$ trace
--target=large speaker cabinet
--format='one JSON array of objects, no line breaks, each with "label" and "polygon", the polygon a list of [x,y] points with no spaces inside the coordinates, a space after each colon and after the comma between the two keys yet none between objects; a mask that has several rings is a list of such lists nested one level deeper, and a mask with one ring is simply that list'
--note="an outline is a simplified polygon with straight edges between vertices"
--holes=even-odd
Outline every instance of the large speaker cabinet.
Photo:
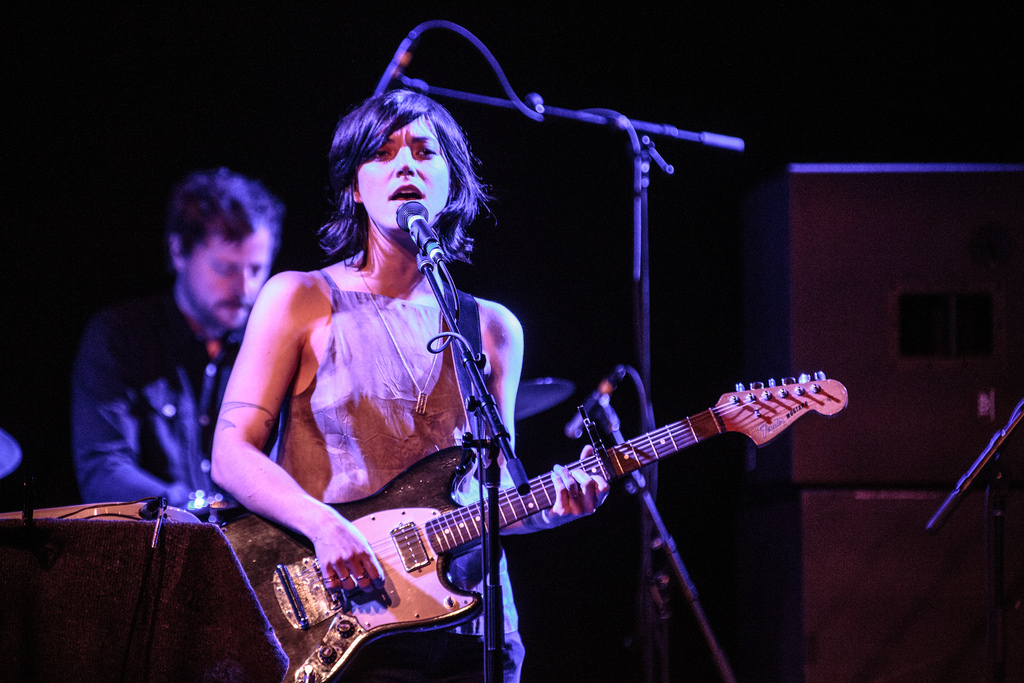
[{"label": "large speaker cabinet", "polygon": [[[778,500],[747,509],[739,520],[744,531],[739,540],[746,556],[738,571],[742,620],[737,679],[770,683],[984,683],[990,670],[986,642],[986,589],[985,500],[983,491],[970,495],[937,534],[926,532],[925,525],[945,496],[938,492],[915,490],[878,490],[804,489],[789,503]],[[1024,681],[1024,521],[1024,494],[1014,491],[1008,499],[1005,534],[1005,595],[1006,681]]]},{"label": "large speaker cabinet", "polygon": [[804,420],[792,430],[791,462],[779,463],[765,457],[756,465],[764,476],[803,484],[900,485],[947,485],[955,482],[1024,395],[1024,167],[986,166],[793,165],[777,182],[767,184],[750,199],[745,250],[747,356],[752,378],[783,372],[823,371],[848,386],[850,407],[834,420]]},{"label": "large speaker cabinet", "polygon": [[[752,680],[800,683],[859,681],[982,681],[986,680],[984,490],[971,494],[936,535],[927,533],[924,525],[1024,397],[1024,165],[794,165],[748,197],[745,248],[746,363],[751,378],[821,371],[848,387],[848,408],[831,419],[808,415],[770,446],[749,453],[745,504],[738,523],[739,671]],[[1020,486],[1024,479],[1024,434],[1014,434],[1002,453],[1012,483],[1005,540],[1010,680],[1023,680],[1021,603],[1024,598],[1024,508]]]}]

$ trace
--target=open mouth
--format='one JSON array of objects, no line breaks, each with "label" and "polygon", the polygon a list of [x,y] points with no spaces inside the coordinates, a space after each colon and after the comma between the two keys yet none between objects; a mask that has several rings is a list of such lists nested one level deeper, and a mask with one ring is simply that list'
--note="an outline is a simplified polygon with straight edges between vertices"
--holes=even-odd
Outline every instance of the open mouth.
[{"label": "open mouth", "polygon": [[390,200],[407,201],[415,201],[424,199],[424,194],[418,189],[413,186],[402,186],[390,196]]}]

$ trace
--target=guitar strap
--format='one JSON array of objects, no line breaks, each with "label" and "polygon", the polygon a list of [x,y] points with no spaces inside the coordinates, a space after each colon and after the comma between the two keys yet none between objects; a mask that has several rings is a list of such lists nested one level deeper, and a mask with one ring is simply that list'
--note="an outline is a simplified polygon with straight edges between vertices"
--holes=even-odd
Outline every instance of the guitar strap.
[{"label": "guitar strap", "polygon": [[[467,339],[474,354],[478,356],[482,353],[482,336],[478,304],[473,296],[456,289],[455,291],[458,298],[458,321],[461,334]],[[472,391],[473,383],[461,357],[462,349],[460,344],[457,351],[453,346],[453,359],[464,407],[468,410],[468,401]],[[455,475],[460,477],[466,474],[470,468],[470,453],[468,449],[464,449],[462,459],[455,471]],[[444,295],[450,302],[452,289],[448,282],[444,281]]]},{"label": "guitar strap", "polygon": [[[462,335],[467,339],[474,354],[478,355],[482,353],[482,336],[478,306],[477,302],[473,296],[456,289],[458,299],[459,325]],[[468,399],[473,386],[467,370],[461,360],[460,353],[453,347],[453,356],[460,388],[464,402]],[[445,281],[445,294],[450,297],[451,287]]]}]

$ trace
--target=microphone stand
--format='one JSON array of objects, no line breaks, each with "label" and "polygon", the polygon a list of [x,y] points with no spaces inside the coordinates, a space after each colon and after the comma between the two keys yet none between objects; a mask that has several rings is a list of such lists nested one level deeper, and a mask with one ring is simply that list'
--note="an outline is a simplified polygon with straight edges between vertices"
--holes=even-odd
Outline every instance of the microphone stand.
[{"label": "microphone stand", "polygon": [[[656,530],[656,545],[663,550],[684,593],[711,652],[714,662],[723,681],[727,683],[736,683],[736,679],[722,649],[716,639],[701,605],[696,588],[678,552],[675,542],[664,523],[642,471],[638,470],[631,472],[635,491],[642,501],[649,522]],[[609,402],[599,402],[603,425],[618,446],[626,441],[620,430],[620,419]],[[661,680],[667,682],[670,678],[667,656],[668,650],[663,627],[654,630],[662,656],[660,662]],[[651,593],[659,605],[664,605],[658,593],[661,589],[647,561],[644,575]],[[648,673],[649,679],[653,674],[653,667]],[[645,535],[644,539],[645,545],[650,535]]]},{"label": "microphone stand", "polygon": [[1009,482],[1001,462],[1002,446],[1024,416],[1024,398],[1017,405],[1008,424],[994,434],[988,445],[962,477],[926,525],[928,532],[937,533],[962,500],[982,480],[985,485],[985,505],[986,587],[986,645],[988,670],[987,683],[1001,683],[1005,682],[1006,664],[1004,578],[1004,525]]},{"label": "microphone stand", "polygon": [[[648,193],[650,161],[654,160],[667,175],[674,171],[655,150],[651,135],[663,136],[741,153],[746,145],[742,139],[714,133],[685,131],[671,125],[635,120],[613,111],[601,109],[573,110],[546,106],[539,94],[530,93],[525,104],[514,92],[498,62],[478,38],[457,24],[436,19],[417,25],[401,44],[376,87],[375,94],[383,93],[391,82],[397,81],[407,88],[436,97],[443,97],[495,107],[515,109],[532,120],[540,122],[547,116],[604,126],[613,125],[625,131],[629,135],[633,156],[633,231],[634,235],[633,278],[635,341],[642,387],[651,387],[648,228]],[[403,71],[424,32],[437,28],[453,31],[470,42],[489,63],[506,95],[503,99],[432,86],[421,80],[408,78]],[[655,426],[649,391],[644,391],[645,401],[642,417],[645,431],[650,432]],[[726,680],[732,682],[731,673],[713,644],[714,653]],[[649,473],[652,489],[656,489],[657,464],[653,464]],[[646,517],[643,529],[645,539],[650,538]],[[649,544],[645,542],[645,554],[650,552]],[[637,132],[647,133],[641,139]]]},{"label": "microphone stand", "polygon": [[[489,438],[473,439],[471,433],[463,439],[464,450],[469,451],[475,449],[480,466],[480,478],[484,489],[481,498],[484,519],[482,548],[484,573],[485,663],[485,681],[501,681],[503,674],[504,621],[499,567],[501,558],[499,499],[501,472],[498,455],[504,455],[507,468],[519,493],[523,495],[530,493],[530,485],[521,462],[515,454],[511,446],[510,436],[501,419],[493,395],[488,391],[482,372],[485,362],[483,356],[477,357],[467,339],[461,334],[457,315],[451,307],[434,270],[434,264],[426,254],[420,253],[417,258],[417,266],[431,287],[448,327],[447,337],[458,342],[462,350],[461,361],[473,386],[464,388],[467,395],[467,413],[476,416],[476,423],[490,434]],[[446,267],[440,261],[439,266],[455,297],[456,288]]]}]

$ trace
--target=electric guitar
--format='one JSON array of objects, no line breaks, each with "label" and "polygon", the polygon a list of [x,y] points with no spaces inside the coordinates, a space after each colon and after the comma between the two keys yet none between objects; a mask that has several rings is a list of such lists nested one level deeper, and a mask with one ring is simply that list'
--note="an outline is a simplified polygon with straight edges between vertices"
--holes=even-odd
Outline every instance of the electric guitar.
[{"label": "electric guitar", "polygon": [[[482,608],[481,596],[452,587],[446,571],[452,555],[483,537],[484,510],[479,503],[461,507],[451,500],[453,473],[460,464],[463,448],[453,447],[427,456],[370,497],[334,506],[366,536],[384,569],[384,587],[376,593],[335,593],[325,589],[311,544],[304,537],[251,513],[227,523],[223,528],[290,663],[286,680],[324,682],[339,674],[365,643],[397,632],[434,630],[466,622],[477,616]],[[741,432],[761,447],[782,433],[797,419],[812,412],[830,416],[842,411],[848,402],[845,386],[818,373],[815,378],[785,379],[779,385],[758,383],[721,396],[715,407],[612,447],[596,449],[593,455],[568,466],[611,481],[711,437],[727,432]],[[549,473],[530,480],[531,492],[522,495],[513,487],[498,493],[502,528],[555,505],[555,486]]]}]

